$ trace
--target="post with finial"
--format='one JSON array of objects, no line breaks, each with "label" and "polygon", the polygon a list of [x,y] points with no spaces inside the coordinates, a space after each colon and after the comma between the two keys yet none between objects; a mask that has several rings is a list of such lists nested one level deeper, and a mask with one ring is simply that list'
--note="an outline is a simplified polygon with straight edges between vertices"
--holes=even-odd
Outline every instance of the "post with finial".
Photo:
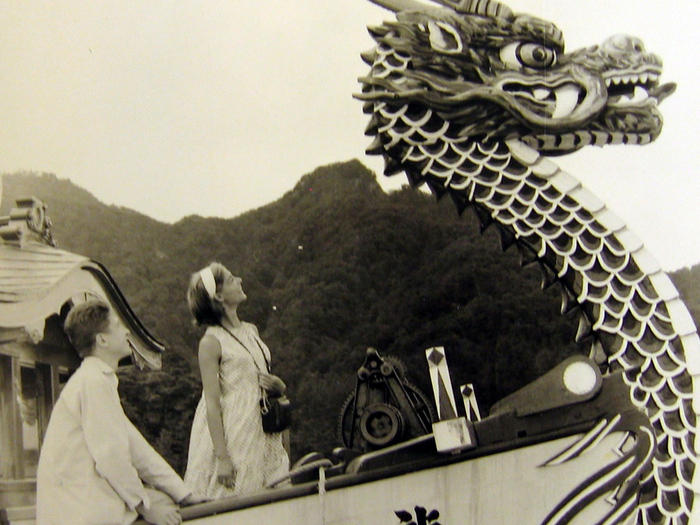
[{"label": "post with finial", "polygon": [[480,410],[477,402],[473,384],[469,383],[461,386],[460,389],[466,416],[469,421],[474,422],[481,420]]},{"label": "post with finial", "polygon": [[439,421],[435,422],[432,426],[436,447],[439,452],[456,452],[477,446],[476,434],[474,430],[473,422],[465,417],[458,415],[444,347],[433,347],[425,350]]}]

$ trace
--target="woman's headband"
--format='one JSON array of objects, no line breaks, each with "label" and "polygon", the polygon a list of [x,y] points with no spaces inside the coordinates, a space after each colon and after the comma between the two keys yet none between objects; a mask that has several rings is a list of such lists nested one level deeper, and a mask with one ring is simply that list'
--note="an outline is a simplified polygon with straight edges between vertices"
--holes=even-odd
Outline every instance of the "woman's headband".
[{"label": "woman's headband", "polygon": [[216,291],[216,284],[213,272],[210,266],[207,266],[199,272],[200,277],[207,293],[210,298],[214,298]]}]

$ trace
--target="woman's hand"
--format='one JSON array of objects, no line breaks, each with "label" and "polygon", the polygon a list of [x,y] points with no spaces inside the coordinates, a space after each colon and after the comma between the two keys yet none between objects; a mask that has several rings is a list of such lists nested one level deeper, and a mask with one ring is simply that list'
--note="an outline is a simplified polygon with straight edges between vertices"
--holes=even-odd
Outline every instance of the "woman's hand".
[{"label": "woman's hand", "polygon": [[272,374],[260,372],[258,378],[259,376],[259,386],[267,392],[274,397],[278,397],[283,395],[286,390],[286,386],[284,382],[278,377]]},{"label": "woman's hand", "polygon": [[210,499],[198,493],[191,493],[177,503],[181,506],[188,506],[209,501]]},{"label": "woman's hand", "polygon": [[226,459],[217,459],[217,481],[226,487],[231,488],[235,487],[237,471],[229,457],[224,458]]}]

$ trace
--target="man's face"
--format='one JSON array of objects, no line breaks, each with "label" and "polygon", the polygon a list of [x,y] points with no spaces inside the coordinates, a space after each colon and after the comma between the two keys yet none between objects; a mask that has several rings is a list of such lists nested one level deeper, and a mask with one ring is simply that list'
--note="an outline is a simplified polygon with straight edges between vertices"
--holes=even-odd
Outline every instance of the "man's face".
[{"label": "man's face", "polygon": [[129,332],[123,325],[116,315],[112,312],[107,330],[101,334],[104,338],[111,353],[119,359],[129,356],[131,353],[131,348],[128,341]]}]

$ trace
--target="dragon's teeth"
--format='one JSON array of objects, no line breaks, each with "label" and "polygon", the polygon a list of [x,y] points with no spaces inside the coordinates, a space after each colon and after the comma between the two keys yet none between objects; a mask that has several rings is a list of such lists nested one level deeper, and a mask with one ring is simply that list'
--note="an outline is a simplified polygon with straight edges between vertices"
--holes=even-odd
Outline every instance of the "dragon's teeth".
[{"label": "dragon's teeth", "polygon": [[533,92],[534,97],[538,100],[544,100],[550,96],[551,92],[549,89],[543,88],[537,88],[533,90]]},{"label": "dragon's teeth", "polygon": [[556,107],[554,112],[552,118],[556,119],[565,118],[571,115],[577,105],[579,94],[579,88],[573,84],[565,84],[564,86],[560,87],[555,90],[556,102]]},{"label": "dragon's teeth", "polygon": [[633,95],[625,94],[620,97],[619,103],[624,104],[629,104],[634,103],[641,102],[647,99],[648,95],[647,91],[643,87],[639,85],[635,87]]},{"label": "dragon's teeth", "polygon": [[636,86],[635,89],[634,94],[633,101],[640,101],[644,100],[648,98],[648,94],[646,90],[641,86]]},{"label": "dragon's teeth", "polygon": [[612,76],[606,79],[606,83],[608,86],[612,84],[616,85],[625,84],[633,84],[640,83],[645,84],[649,82],[655,82],[659,79],[659,75],[651,72],[646,73],[622,75]]}]

